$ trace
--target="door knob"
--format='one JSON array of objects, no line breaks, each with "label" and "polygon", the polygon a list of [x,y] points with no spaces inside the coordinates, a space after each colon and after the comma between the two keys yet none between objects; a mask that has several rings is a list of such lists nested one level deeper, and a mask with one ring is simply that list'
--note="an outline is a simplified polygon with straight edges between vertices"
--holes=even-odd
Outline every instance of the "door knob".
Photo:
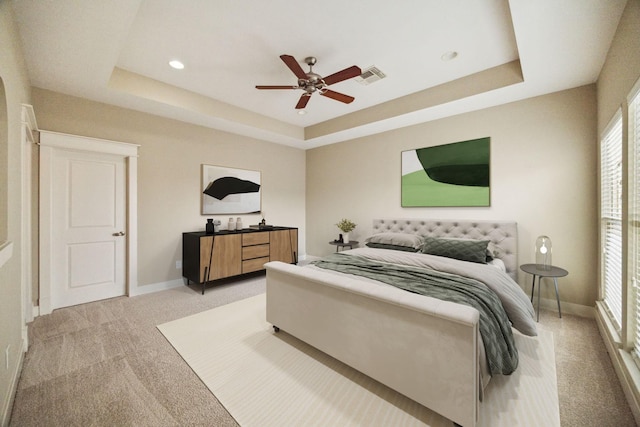
[{"label": "door knob", "polygon": [[125,232],[121,231],[119,232],[111,234],[114,236],[124,236],[125,234]]}]

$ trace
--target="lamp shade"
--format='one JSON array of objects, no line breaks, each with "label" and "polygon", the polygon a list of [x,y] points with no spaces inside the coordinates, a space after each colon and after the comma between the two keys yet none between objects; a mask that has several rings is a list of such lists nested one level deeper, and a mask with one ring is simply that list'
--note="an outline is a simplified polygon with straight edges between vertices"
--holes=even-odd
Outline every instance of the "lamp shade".
[{"label": "lamp shade", "polygon": [[552,262],[552,244],[551,240],[548,236],[539,236],[536,240],[535,250],[536,258],[536,263],[538,267],[544,270],[551,270]]}]

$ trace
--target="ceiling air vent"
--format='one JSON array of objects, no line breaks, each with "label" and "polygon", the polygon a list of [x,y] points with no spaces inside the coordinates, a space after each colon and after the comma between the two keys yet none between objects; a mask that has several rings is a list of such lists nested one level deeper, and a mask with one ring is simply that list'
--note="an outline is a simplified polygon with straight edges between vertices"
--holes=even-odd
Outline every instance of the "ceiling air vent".
[{"label": "ceiling air vent", "polygon": [[374,66],[371,66],[363,71],[361,75],[355,78],[357,82],[363,85],[368,85],[381,79],[387,77],[384,73]]}]

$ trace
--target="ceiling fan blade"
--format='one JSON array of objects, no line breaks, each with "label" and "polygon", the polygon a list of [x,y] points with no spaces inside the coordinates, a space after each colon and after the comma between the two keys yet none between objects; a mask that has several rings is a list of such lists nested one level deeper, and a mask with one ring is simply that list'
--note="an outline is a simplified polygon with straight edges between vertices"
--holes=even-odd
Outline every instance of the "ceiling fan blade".
[{"label": "ceiling fan blade", "polygon": [[341,81],[356,77],[362,74],[362,72],[360,68],[354,65],[350,67],[323,78],[326,85],[331,85]]},{"label": "ceiling fan blade", "polygon": [[311,96],[305,93],[300,98],[295,108],[298,109],[304,109],[306,106]]},{"label": "ceiling fan blade", "polygon": [[330,98],[347,104],[352,102],[356,99],[355,98],[344,94],[327,89],[319,93],[322,95]]},{"label": "ceiling fan blade", "polygon": [[293,86],[289,85],[287,86],[267,85],[255,85],[256,89],[296,89],[299,87],[297,86]]},{"label": "ceiling fan blade", "polygon": [[290,70],[300,79],[307,79],[307,75],[303,70],[300,65],[293,56],[289,55],[281,55],[280,57]]}]

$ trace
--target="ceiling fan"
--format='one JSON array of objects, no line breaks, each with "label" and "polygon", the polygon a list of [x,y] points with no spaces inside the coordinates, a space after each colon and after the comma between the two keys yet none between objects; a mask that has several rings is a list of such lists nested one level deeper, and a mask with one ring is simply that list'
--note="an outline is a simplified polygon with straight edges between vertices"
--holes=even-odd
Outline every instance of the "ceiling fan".
[{"label": "ceiling fan", "polygon": [[355,65],[342,70],[323,78],[319,75],[313,72],[312,68],[317,62],[316,57],[309,57],[305,58],[305,62],[309,67],[309,72],[305,73],[294,57],[289,55],[281,55],[280,57],[290,70],[295,74],[298,79],[298,86],[292,86],[257,85],[256,89],[302,89],[304,92],[301,96],[295,108],[298,109],[304,109],[313,93],[317,92],[324,96],[347,104],[352,102],[355,98],[341,93],[330,90],[327,86],[358,76],[362,73],[361,69]]}]

